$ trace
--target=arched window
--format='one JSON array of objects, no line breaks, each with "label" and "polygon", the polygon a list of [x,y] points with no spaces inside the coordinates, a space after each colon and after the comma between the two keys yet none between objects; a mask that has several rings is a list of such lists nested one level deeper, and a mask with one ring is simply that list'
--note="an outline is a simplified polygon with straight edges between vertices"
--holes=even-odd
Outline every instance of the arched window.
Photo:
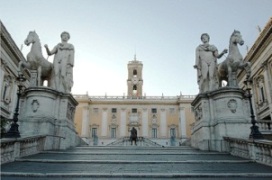
[{"label": "arched window", "polygon": [[137,94],[137,86],[135,84],[133,87],[133,96],[136,96]]},{"label": "arched window", "polygon": [[133,71],[133,76],[136,77],[137,75],[137,70],[135,68]]}]

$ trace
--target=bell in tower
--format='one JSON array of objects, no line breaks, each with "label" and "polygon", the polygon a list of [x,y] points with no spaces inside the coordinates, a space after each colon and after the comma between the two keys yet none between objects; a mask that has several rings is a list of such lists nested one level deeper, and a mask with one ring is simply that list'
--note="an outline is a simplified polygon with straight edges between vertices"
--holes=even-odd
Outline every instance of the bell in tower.
[{"label": "bell in tower", "polygon": [[129,61],[128,66],[128,74],[127,85],[128,89],[127,91],[128,97],[137,98],[141,98],[142,96],[142,88],[143,84],[142,73],[143,66],[142,62],[137,60],[135,55],[133,61]]}]

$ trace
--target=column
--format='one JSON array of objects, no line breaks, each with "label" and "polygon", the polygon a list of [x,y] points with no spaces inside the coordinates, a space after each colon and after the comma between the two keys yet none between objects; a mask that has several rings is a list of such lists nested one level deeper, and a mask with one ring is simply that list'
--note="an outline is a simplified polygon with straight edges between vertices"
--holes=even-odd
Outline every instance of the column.
[{"label": "column", "polygon": [[2,70],[2,68],[0,68],[0,79],[1,85],[3,83],[4,79],[5,71]]},{"label": "column", "polygon": [[161,109],[160,120],[160,137],[167,137],[167,122],[166,115],[166,111],[165,109]]},{"label": "column", "polygon": [[125,137],[126,135],[126,108],[122,108],[121,111],[120,127],[120,137]]},{"label": "column", "polygon": [[267,96],[268,103],[271,104],[272,100],[272,91],[271,86],[272,78],[271,80],[272,75],[270,73],[269,69],[269,65],[267,61],[266,61],[261,65],[263,65],[264,71],[264,79],[265,89]]},{"label": "column", "polygon": [[145,108],[143,109],[142,118],[142,136],[144,137],[148,137],[148,113],[147,108]]},{"label": "column", "polygon": [[90,129],[89,125],[90,121],[89,106],[88,108],[87,106],[83,108],[82,120],[82,124],[81,137],[86,137],[86,138],[90,136],[89,131],[90,133],[89,127]]},{"label": "column", "polygon": [[102,119],[101,132],[101,136],[102,136],[106,137],[107,135],[107,127],[108,123],[107,116],[107,108],[104,108],[102,111]]},{"label": "column", "polygon": [[185,111],[185,107],[179,107],[179,115],[180,113],[179,117],[180,123],[179,121],[180,130],[180,134],[182,139],[187,138],[186,131],[186,122]]}]

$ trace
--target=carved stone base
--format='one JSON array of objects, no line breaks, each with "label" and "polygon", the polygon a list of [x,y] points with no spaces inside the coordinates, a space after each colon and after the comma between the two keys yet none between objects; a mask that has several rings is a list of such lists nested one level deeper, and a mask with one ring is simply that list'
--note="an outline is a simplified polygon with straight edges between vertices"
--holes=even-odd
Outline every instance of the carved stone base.
[{"label": "carved stone base", "polygon": [[192,128],[192,132],[191,143],[193,147],[198,148],[202,150],[209,150],[224,151],[225,147],[224,148],[223,137],[248,138],[250,131],[250,116],[248,99],[244,97],[244,91],[237,88],[233,88],[225,87],[218,90],[213,91],[201,94],[198,95],[192,103],[193,108],[195,115],[196,120]]},{"label": "carved stone base", "polygon": [[19,128],[22,136],[43,135],[48,135],[46,145],[46,149],[65,149],[76,146],[77,140],[77,134],[75,130],[74,117],[75,109],[78,103],[71,94],[65,94],[46,87],[32,87],[25,90],[24,97],[22,100],[20,111],[20,117],[18,123],[20,124]]},{"label": "carved stone base", "polygon": [[38,74],[37,70],[30,70],[30,75],[31,73],[30,78],[31,76],[30,81],[30,87],[34,87],[39,86],[38,83]]}]

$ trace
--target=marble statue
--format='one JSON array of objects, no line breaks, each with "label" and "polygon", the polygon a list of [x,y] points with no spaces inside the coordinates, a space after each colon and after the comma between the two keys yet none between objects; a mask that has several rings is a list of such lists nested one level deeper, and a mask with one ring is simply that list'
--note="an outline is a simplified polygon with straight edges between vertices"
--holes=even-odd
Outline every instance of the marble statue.
[{"label": "marble statue", "polygon": [[219,54],[217,49],[214,45],[210,45],[209,43],[210,37],[207,33],[203,33],[201,36],[201,40],[203,43],[196,48],[196,61],[194,67],[197,71],[197,79],[199,86],[200,93],[202,93],[213,90],[218,89],[217,66],[217,59],[221,58],[226,52],[227,54],[227,49],[224,49],[222,53]]},{"label": "marble statue", "polygon": [[218,65],[218,76],[220,85],[221,87],[221,81],[225,80],[226,82],[227,80],[227,86],[232,87],[238,87],[237,78],[237,73],[238,69],[245,69],[248,78],[249,77],[250,77],[251,72],[250,67],[250,62],[243,62],[243,58],[240,52],[239,53],[238,44],[243,45],[244,44],[244,40],[243,40],[240,32],[236,30],[235,29],[230,38],[229,45],[229,53],[227,57],[223,62]]},{"label": "marble statue", "polygon": [[73,76],[74,56],[74,46],[67,41],[70,39],[70,34],[67,32],[62,32],[61,35],[61,43],[58,44],[50,51],[47,44],[45,44],[46,51],[49,56],[54,54],[53,69],[53,88],[59,91],[67,93],[70,93],[73,85]]},{"label": "marble statue", "polygon": [[44,81],[47,80],[48,82],[48,86],[52,85],[51,84],[51,74],[53,66],[52,63],[45,59],[42,54],[41,45],[39,38],[36,32],[34,31],[30,31],[24,43],[28,46],[32,43],[31,50],[27,55],[27,60],[26,62],[22,61],[19,62],[19,73],[22,73],[23,69],[23,68],[27,68],[28,70],[33,71],[31,70],[37,71],[37,83],[35,79],[35,83],[31,84],[34,86],[42,86]]}]

